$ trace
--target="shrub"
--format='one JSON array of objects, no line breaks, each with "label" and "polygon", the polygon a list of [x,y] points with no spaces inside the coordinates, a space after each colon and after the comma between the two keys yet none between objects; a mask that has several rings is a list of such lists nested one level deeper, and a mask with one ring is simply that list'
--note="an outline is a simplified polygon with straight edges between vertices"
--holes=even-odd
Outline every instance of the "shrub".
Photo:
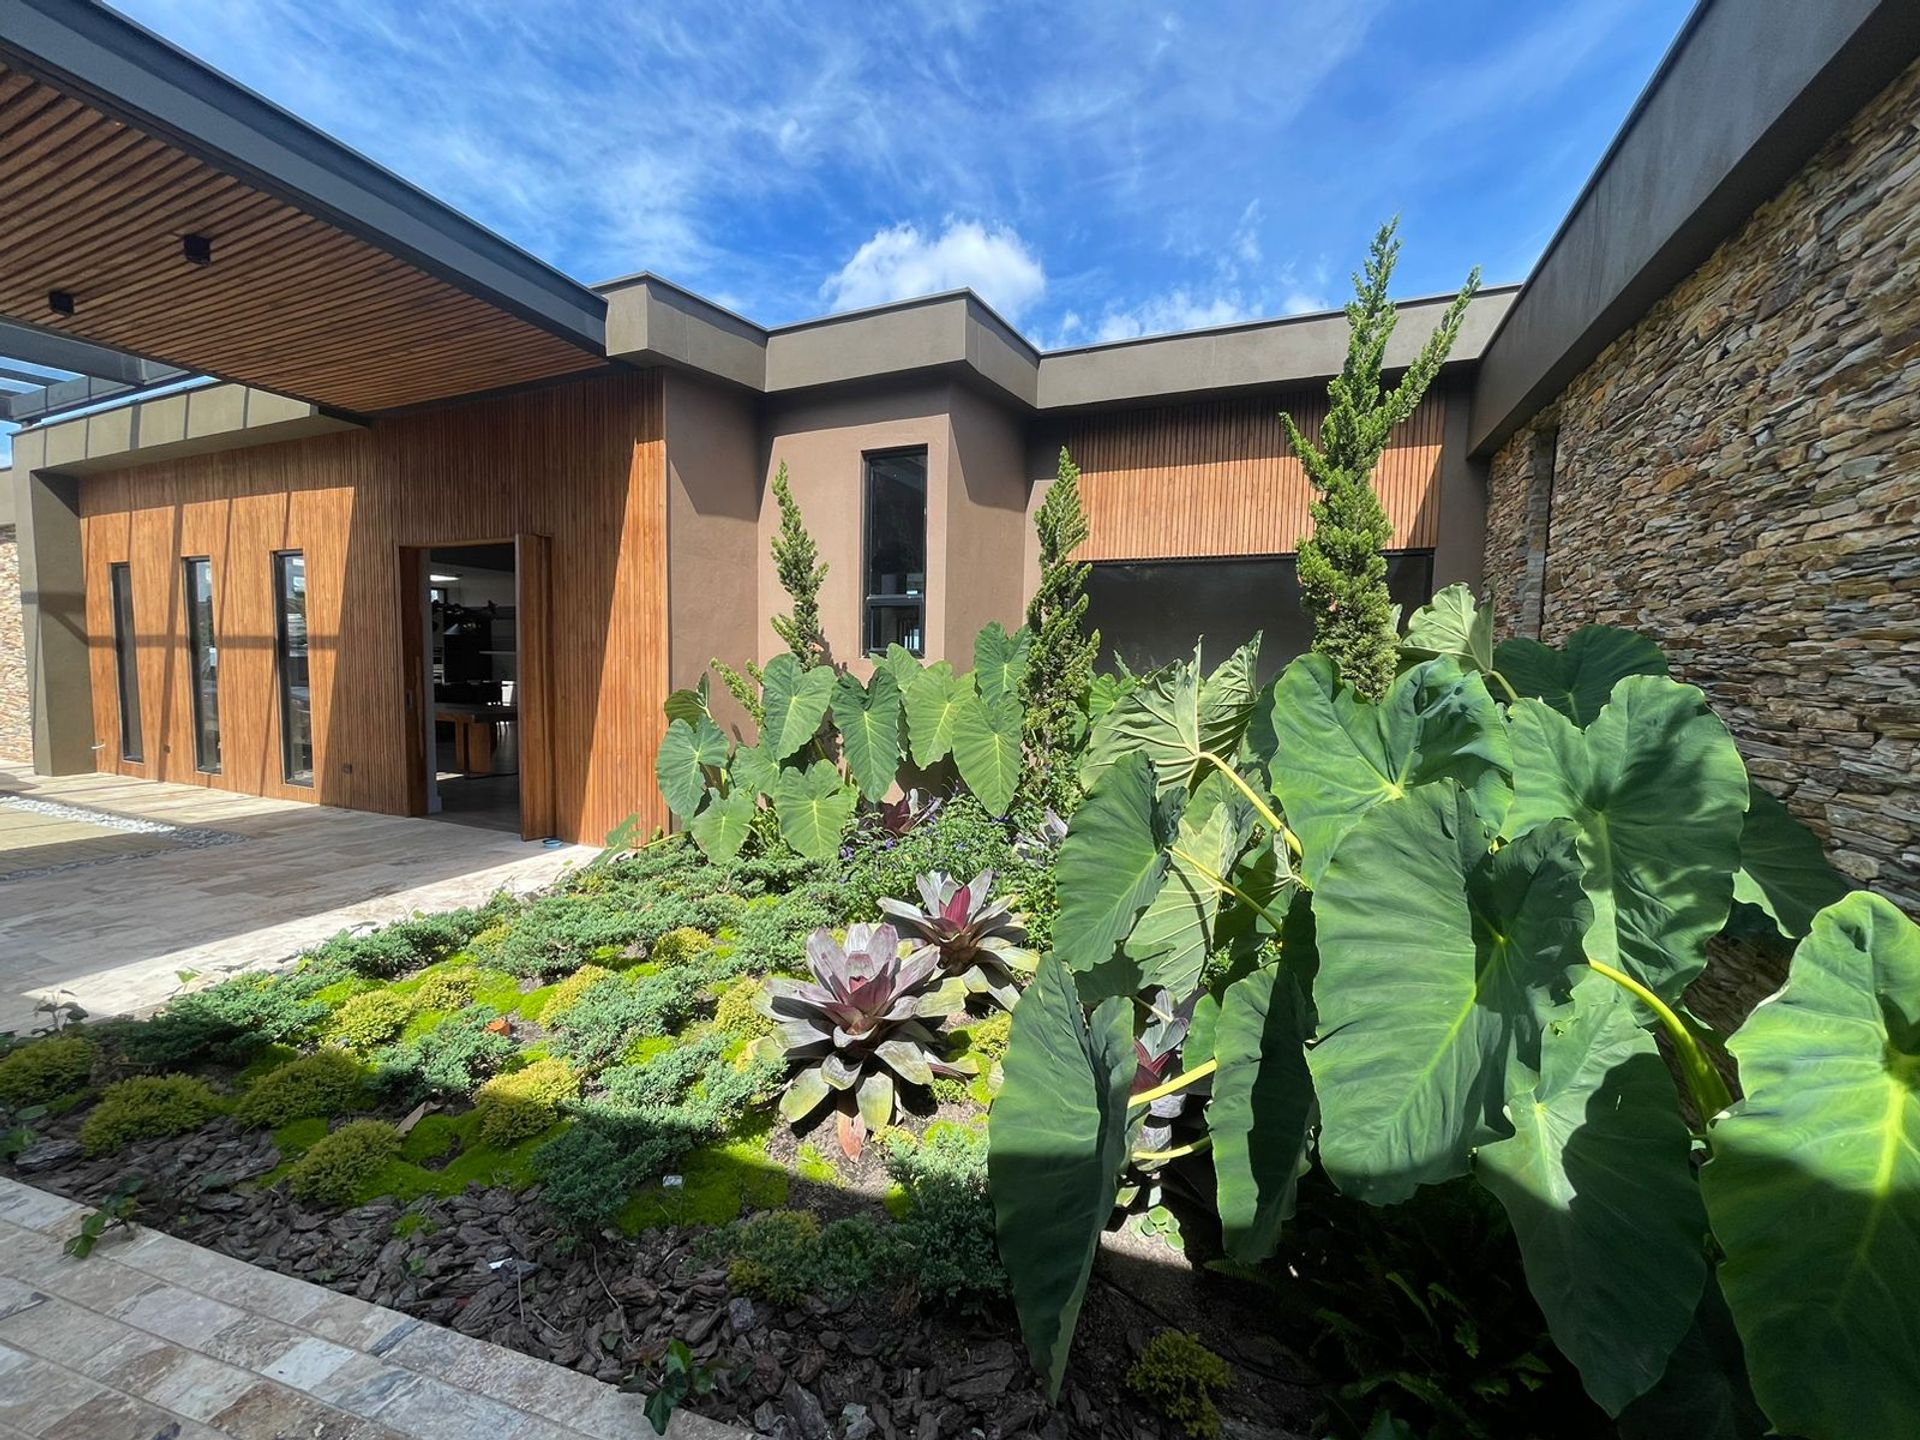
[{"label": "shrub", "polygon": [[372,1178],[400,1153],[401,1137],[393,1125],[377,1120],[358,1120],[334,1131],[315,1143],[289,1170],[287,1178],[290,1192],[299,1199],[331,1208],[352,1205]]},{"label": "shrub", "polygon": [[990,1016],[968,1023],[956,1038],[963,1038],[967,1050],[989,1062],[1003,1059],[1010,1042],[1013,1016],[1010,1011],[997,1011]]},{"label": "shrub", "polygon": [[565,1061],[557,1058],[538,1061],[518,1071],[500,1075],[483,1083],[474,1094],[480,1139],[486,1145],[504,1148],[551,1128],[557,1122],[559,1105],[579,1095],[579,1082]]},{"label": "shrub", "polygon": [[109,1085],[82,1125],[78,1137],[89,1154],[101,1154],[118,1149],[135,1140],[163,1137],[192,1131],[221,1113],[222,1100],[202,1081],[182,1074],[153,1077],[135,1077]]},{"label": "shrub", "polygon": [[360,1063],[343,1050],[328,1048],[285,1062],[253,1082],[236,1101],[233,1112],[238,1122],[249,1127],[278,1127],[296,1119],[335,1115],[358,1108],[364,1099],[365,1073]]},{"label": "shrub", "polygon": [[729,1288],[785,1307],[797,1304],[813,1293],[834,1300],[855,1296],[899,1278],[907,1257],[892,1231],[862,1216],[841,1219],[821,1228],[815,1216],[806,1211],[776,1210],[757,1215],[716,1232],[706,1247],[726,1257]]},{"label": "shrub", "polygon": [[359,1050],[367,1050],[393,1039],[403,1029],[414,1012],[410,999],[387,988],[353,996],[335,1012],[329,1028],[329,1036],[342,1045]]},{"label": "shrub", "polygon": [[600,966],[589,964],[582,967],[553,987],[541,1011],[541,1022],[550,1027],[557,1022],[599,981],[613,977],[613,972]]},{"label": "shrub", "polygon": [[444,1011],[460,1009],[472,1001],[475,989],[483,977],[483,972],[476,966],[460,965],[431,971],[421,977],[418,987],[414,992],[414,1003],[419,1010]]},{"label": "shrub", "polygon": [[764,987],[759,980],[750,977],[737,980],[722,993],[716,1005],[714,1021],[715,1028],[732,1038],[750,1040],[774,1034],[777,1028],[772,1019],[759,1009]]},{"label": "shrub", "polygon": [[342,932],[308,953],[307,966],[374,979],[394,979],[463,948],[478,935],[512,915],[516,902],[503,894],[481,907],[420,916],[387,926],[368,935],[354,936]]},{"label": "shrub", "polygon": [[555,1025],[550,1045],[553,1052],[573,1062],[575,1068],[592,1073],[616,1062],[635,1039],[643,1035],[669,1035],[677,1032],[692,1016],[709,978],[696,967],[680,966],[630,981],[615,975],[594,982]]},{"label": "shrub", "polygon": [[702,954],[712,947],[712,937],[704,931],[691,926],[680,926],[663,934],[651,947],[647,959],[664,967],[681,964]]},{"label": "shrub", "polygon": [[267,1044],[294,1044],[327,1020],[328,1006],[315,995],[333,980],[324,971],[303,969],[293,974],[251,974],[236,976],[207,989],[177,998],[151,1020],[95,1027],[104,1044],[132,1065],[163,1069],[179,1068],[209,1057],[238,1060]]},{"label": "shrub", "polygon": [[385,1088],[403,1090],[422,1088],[444,1094],[466,1094],[516,1053],[512,1039],[487,1028],[498,1016],[490,1007],[474,1004],[443,1019],[437,1026],[418,1037],[382,1048],[374,1055],[375,1083]]},{"label": "shrub", "polygon": [[642,937],[644,926],[639,916],[618,898],[564,893],[536,900],[522,912],[498,948],[498,965],[516,975],[542,977],[568,973],[585,963],[624,950]]},{"label": "shrub", "polygon": [[994,1213],[987,1187],[985,1134],[967,1127],[935,1123],[918,1143],[904,1134],[892,1139],[887,1158],[888,1173],[903,1190],[907,1208],[899,1227],[902,1239],[913,1253],[911,1271],[922,1294],[950,1301],[1006,1294],[1008,1280],[998,1260]]},{"label": "shrub", "polygon": [[669,1106],[643,1112],[626,1111],[589,1101],[573,1124],[534,1153],[532,1166],[542,1185],[541,1199],[566,1223],[582,1229],[611,1222],[638,1186],[664,1172],[684,1155],[710,1137],[705,1127]]},{"label": "shrub", "polygon": [[1186,1331],[1162,1330],[1151,1339],[1126,1376],[1126,1387],[1186,1431],[1195,1440],[1217,1440],[1223,1427],[1213,1400],[1213,1392],[1232,1385],[1232,1372],[1226,1362]]},{"label": "shrub", "polygon": [[91,1075],[95,1054],[93,1043],[78,1036],[55,1036],[27,1044],[0,1059],[0,1106],[15,1109],[51,1101],[85,1088]]},{"label": "shrub", "polygon": [[834,895],[840,916],[873,914],[881,899],[915,894],[919,875],[935,871],[970,877],[987,868],[995,871],[994,897],[1018,897],[1018,907],[1026,917],[1030,944],[1043,951],[1049,942],[1053,903],[1050,871],[1021,856],[1014,846],[1014,827],[989,813],[969,794],[953,795],[932,818],[900,837],[863,836],[847,869],[843,888]]}]

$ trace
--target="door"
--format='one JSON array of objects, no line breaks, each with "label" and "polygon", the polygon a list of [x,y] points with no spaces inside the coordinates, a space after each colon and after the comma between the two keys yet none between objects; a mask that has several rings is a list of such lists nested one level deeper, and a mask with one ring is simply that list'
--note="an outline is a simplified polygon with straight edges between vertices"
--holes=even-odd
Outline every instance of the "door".
[{"label": "door", "polygon": [[553,659],[552,566],[550,537],[523,533],[514,537],[517,628],[516,702],[520,751],[520,807],[523,839],[542,839],[554,835],[556,827],[556,803],[553,758]]},{"label": "door", "polygon": [[399,552],[399,600],[402,647],[405,749],[408,781],[406,814],[425,817],[436,805],[433,753],[432,682],[424,632],[430,623],[426,601],[427,567],[424,550],[403,546]]}]

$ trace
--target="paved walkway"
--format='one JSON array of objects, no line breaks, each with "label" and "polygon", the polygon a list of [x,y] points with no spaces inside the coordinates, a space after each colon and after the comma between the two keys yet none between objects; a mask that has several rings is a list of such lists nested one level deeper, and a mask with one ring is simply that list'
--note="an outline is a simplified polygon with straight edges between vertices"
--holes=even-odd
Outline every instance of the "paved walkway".
[{"label": "paved walkway", "polygon": [[444,821],[392,817],[107,775],[49,778],[0,764],[0,1031],[32,1029],[42,996],[70,1000],[96,1016],[151,1010],[180,988],[182,971],[204,978],[285,960],[340,929],[481,902],[502,887],[522,892],[550,883],[568,864],[584,864],[595,852],[580,846],[547,847],[498,832]]},{"label": "paved walkway", "polygon": [[[64,1257],[61,1244],[75,1231],[85,1206],[0,1178],[0,1440],[402,1440],[629,1440],[653,1433],[642,1415],[643,1399],[585,1375],[138,1227],[109,1237],[83,1262]],[[670,1428],[670,1440],[727,1440],[744,1432],[681,1412]]]}]

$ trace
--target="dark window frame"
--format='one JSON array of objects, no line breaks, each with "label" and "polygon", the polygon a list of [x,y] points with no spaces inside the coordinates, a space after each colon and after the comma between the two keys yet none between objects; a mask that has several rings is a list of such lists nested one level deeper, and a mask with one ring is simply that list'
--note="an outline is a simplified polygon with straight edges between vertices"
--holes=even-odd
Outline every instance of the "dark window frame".
[{"label": "dark window frame", "polygon": [[[185,605],[185,635],[187,654],[187,673],[194,726],[193,735],[195,766],[198,773],[218,775],[222,773],[217,669],[219,644],[214,624],[214,574],[210,555],[182,556],[181,575]],[[213,684],[214,700],[211,733],[214,754],[209,764],[205,744],[209,734],[200,679],[201,665],[194,617],[198,604],[194,582],[195,566],[205,566],[207,581],[207,643],[214,655]]]},{"label": "dark window frame", "polygon": [[292,717],[294,699],[289,664],[291,658],[287,577],[289,561],[297,560],[301,568],[301,592],[304,603],[309,593],[304,551],[299,549],[273,551],[271,556],[276,632],[275,670],[278,695],[283,783],[312,789],[314,782],[314,756],[311,689],[311,636],[309,628],[306,643],[306,656],[308,688],[306,710],[307,763],[303,770],[295,764]]},{"label": "dark window frame", "polygon": [[[930,504],[930,447],[924,444],[862,451],[862,522],[860,559],[861,609],[861,652],[869,658],[885,654],[886,646],[874,646],[874,612],[879,609],[917,609],[920,614],[920,647],[908,651],[923,660],[927,650],[931,563],[928,541],[928,512]],[[922,561],[922,592],[917,595],[883,595],[871,593],[870,585],[873,557],[873,462],[917,456],[922,467],[921,555]]]},{"label": "dark window frame", "polygon": [[126,562],[113,562],[108,567],[109,600],[112,617],[120,734],[120,759],[130,763],[145,763],[138,671],[137,631],[130,564]]}]

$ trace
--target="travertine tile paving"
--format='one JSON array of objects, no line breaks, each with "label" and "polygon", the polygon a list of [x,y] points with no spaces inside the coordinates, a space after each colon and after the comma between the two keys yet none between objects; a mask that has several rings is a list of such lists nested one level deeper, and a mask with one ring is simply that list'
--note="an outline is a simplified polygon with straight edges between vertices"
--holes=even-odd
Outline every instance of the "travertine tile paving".
[{"label": "travertine tile paving", "polygon": [[[50,778],[0,764],[0,793],[240,838],[232,843],[153,849],[151,837],[133,837],[133,853],[112,858],[123,839],[72,828],[69,849],[34,841],[37,863],[59,865],[63,853],[96,862],[0,882],[0,1031],[33,1029],[41,996],[70,1000],[96,1016],[151,1010],[180,988],[182,971],[210,977],[283,961],[341,929],[481,902],[501,887],[523,892],[551,882],[567,865],[584,863],[594,851],[573,845],[550,848],[482,828],[237,795],[198,787],[96,775]],[[0,808],[0,829],[12,823],[45,837],[56,833],[36,816]]]},{"label": "travertine tile paving", "polygon": [[[85,1206],[0,1178],[0,1440],[387,1440],[612,1440],[651,1435],[640,1398],[581,1374],[141,1228],[108,1239],[84,1262],[63,1256],[62,1241],[76,1229]],[[669,1440],[726,1440],[743,1432],[683,1413],[675,1417]]]}]

